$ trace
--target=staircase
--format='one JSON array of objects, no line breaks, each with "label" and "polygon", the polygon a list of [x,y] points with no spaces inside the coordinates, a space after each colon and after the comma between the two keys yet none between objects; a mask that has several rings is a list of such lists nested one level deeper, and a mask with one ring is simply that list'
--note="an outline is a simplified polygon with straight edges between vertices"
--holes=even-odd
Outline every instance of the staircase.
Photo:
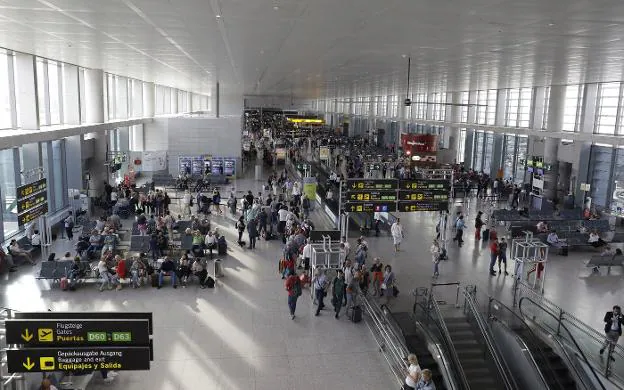
[{"label": "staircase", "polygon": [[[536,348],[531,344],[527,343],[535,361],[543,373],[549,388],[554,389],[559,389],[574,390],[578,388],[576,383],[563,359],[547,344],[540,339],[530,334],[529,330],[523,327],[513,327],[512,330],[525,340],[531,340],[531,343],[536,344]],[[543,370],[549,365],[554,374],[554,377]],[[532,349],[542,349],[540,353]],[[545,358],[549,362],[544,362]]]},{"label": "staircase", "polygon": [[482,337],[467,320],[464,316],[456,315],[445,315],[444,320],[464,372],[471,389],[488,390],[502,390],[506,387],[498,380],[498,376],[495,369],[485,357],[488,353],[485,346],[479,341]]},{"label": "staircase", "polygon": [[398,313],[393,313],[392,316],[402,331],[404,336],[406,345],[409,351],[417,356],[418,362],[421,368],[429,368],[432,372],[432,378],[436,386],[436,389],[442,390],[446,390],[443,377],[436,361],[428,350],[426,340],[420,335],[412,317],[412,315],[406,312],[400,312]]}]

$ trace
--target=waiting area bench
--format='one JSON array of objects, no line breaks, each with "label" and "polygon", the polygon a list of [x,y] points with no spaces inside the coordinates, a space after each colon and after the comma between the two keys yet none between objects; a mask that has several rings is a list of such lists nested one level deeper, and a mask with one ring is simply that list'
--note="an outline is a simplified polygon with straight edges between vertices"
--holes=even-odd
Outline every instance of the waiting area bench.
[{"label": "waiting area bench", "polygon": [[595,255],[597,256],[592,256],[585,266],[592,267],[592,273],[599,273],[599,269],[602,265],[602,267],[607,267],[607,273],[610,273],[611,267],[615,266],[624,267],[624,255],[605,256]]},{"label": "waiting area bench", "polygon": [[[68,277],[74,263],[74,260],[63,260],[59,261],[46,261],[41,263],[41,268],[39,274],[36,278],[39,280],[50,280],[53,282],[60,282],[61,278]],[[80,261],[80,269],[78,281],[81,282],[90,279],[96,279],[96,276],[91,266],[91,263],[87,261]]]}]

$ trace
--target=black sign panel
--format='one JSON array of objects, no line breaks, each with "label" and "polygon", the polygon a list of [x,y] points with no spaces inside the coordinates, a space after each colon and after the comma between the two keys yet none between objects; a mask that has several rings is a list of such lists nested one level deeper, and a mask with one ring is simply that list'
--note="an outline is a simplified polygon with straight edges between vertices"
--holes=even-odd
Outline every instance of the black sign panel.
[{"label": "black sign panel", "polygon": [[47,191],[42,191],[25,198],[19,199],[17,201],[18,214],[34,208],[47,202]]},{"label": "black sign panel", "polygon": [[7,343],[12,344],[21,344],[26,347],[35,346],[88,346],[92,345],[121,346],[134,346],[138,345],[145,346],[149,344],[149,325],[148,320],[142,319],[136,320],[102,319],[96,320],[74,319],[45,320],[35,319],[5,320]]},{"label": "black sign panel", "polygon": [[406,212],[429,211],[442,211],[448,209],[448,202],[422,201],[398,201],[398,212]]},{"label": "black sign panel", "polygon": [[107,320],[111,319],[120,320],[139,320],[143,319],[148,321],[149,335],[153,334],[153,318],[152,313],[148,312],[143,313],[141,312],[83,312],[85,313],[77,312],[13,312],[13,318],[18,319],[31,319],[54,320],[71,320],[75,319],[84,320]]},{"label": "black sign panel", "polygon": [[346,201],[359,201],[357,202],[366,201],[380,201],[385,202],[398,200],[396,190],[384,191],[372,190],[367,191],[347,191]]},{"label": "black sign panel", "polygon": [[399,200],[404,201],[440,201],[447,202],[449,199],[449,192],[445,190],[399,190]]},{"label": "black sign panel", "polygon": [[427,189],[434,190],[445,190],[450,191],[450,180],[444,179],[415,179],[413,180],[400,180],[399,189],[404,190],[423,190]]},{"label": "black sign panel", "polygon": [[394,179],[347,179],[347,191],[372,190],[396,190],[398,187],[398,180]]},{"label": "black sign panel", "polygon": [[42,179],[38,180],[29,184],[23,185],[18,187],[16,193],[17,200],[25,198],[42,191],[47,189],[47,178]]},{"label": "black sign panel", "polygon": [[9,373],[24,372],[76,371],[91,371],[103,369],[119,371],[126,370],[150,370],[150,347],[93,347],[91,348],[33,348],[20,350],[12,349],[7,349],[7,363]]},{"label": "black sign panel", "polygon": [[22,226],[38,218],[43,215],[45,215],[48,211],[48,203],[46,202],[34,208],[24,212],[18,215],[18,226]]},{"label": "black sign panel", "polygon": [[390,202],[346,202],[344,207],[347,212],[393,212],[397,211],[397,204],[394,200]]}]

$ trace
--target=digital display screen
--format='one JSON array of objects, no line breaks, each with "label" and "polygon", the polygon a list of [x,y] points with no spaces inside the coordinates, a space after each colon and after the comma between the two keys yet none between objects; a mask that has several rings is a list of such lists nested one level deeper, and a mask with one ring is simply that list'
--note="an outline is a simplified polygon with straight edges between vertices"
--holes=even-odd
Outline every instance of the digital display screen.
[{"label": "digital display screen", "polygon": [[26,198],[18,199],[17,203],[18,213],[19,214],[28,210],[36,207],[46,202],[47,200],[47,191],[42,191],[42,192],[32,195]]},{"label": "digital display screen", "polygon": [[228,158],[224,158],[224,174],[227,176],[231,176],[235,175],[236,170],[235,172],[236,160],[234,159]]},{"label": "digital display screen", "polygon": [[25,198],[42,191],[47,189],[47,179],[43,178],[32,183],[17,187],[17,192],[16,196],[18,199]]},{"label": "digital display screen", "polygon": [[379,191],[372,190],[368,191],[358,191],[354,192],[348,191],[347,201],[397,201],[397,193],[395,190],[389,191]]},{"label": "digital display screen", "polygon": [[218,176],[224,175],[224,162],[222,158],[214,158],[213,156],[212,163],[212,167],[211,169],[212,175],[220,175]]},{"label": "digital display screen", "polygon": [[191,167],[191,174],[195,176],[200,176],[204,174],[204,158],[202,157],[194,157],[192,158]]},{"label": "digital display screen", "polygon": [[377,212],[393,212],[397,211],[396,202],[364,202],[360,203],[352,202],[347,202],[345,205],[345,210],[348,212],[370,212],[368,213]]},{"label": "digital display screen", "polygon": [[179,170],[180,174],[185,174],[190,175],[191,173],[191,157],[179,157]]},{"label": "digital display screen", "polygon": [[408,212],[431,211],[442,211],[448,209],[448,202],[422,201],[400,201],[398,207],[398,212]]},{"label": "digital display screen", "polygon": [[449,201],[449,192],[444,190],[430,190],[412,191],[400,190],[400,200],[405,201]]},{"label": "digital display screen", "polygon": [[18,224],[20,227],[28,223],[29,223],[43,215],[45,215],[48,211],[48,203],[46,202],[42,204],[23,213],[18,215]]},{"label": "digital display screen", "polygon": [[398,187],[398,181],[391,179],[379,179],[375,180],[373,179],[369,180],[365,179],[347,179],[347,191],[370,190],[396,190]]}]

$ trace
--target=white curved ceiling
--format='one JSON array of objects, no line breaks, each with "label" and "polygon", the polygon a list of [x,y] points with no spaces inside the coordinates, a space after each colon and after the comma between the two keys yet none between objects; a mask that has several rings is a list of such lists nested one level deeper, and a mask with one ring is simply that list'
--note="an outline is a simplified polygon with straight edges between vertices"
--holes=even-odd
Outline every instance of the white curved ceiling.
[{"label": "white curved ceiling", "polygon": [[0,0],[0,46],[37,55],[208,94],[218,79],[224,88],[250,94],[282,94],[300,97],[344,96],[395,93],[402,93],[405,87],[407,60],[403,55],[412,57],[412,81],[415,91],[462,90],[622,80],[624,67],[624,3],[616,0],[246,0]]}]

